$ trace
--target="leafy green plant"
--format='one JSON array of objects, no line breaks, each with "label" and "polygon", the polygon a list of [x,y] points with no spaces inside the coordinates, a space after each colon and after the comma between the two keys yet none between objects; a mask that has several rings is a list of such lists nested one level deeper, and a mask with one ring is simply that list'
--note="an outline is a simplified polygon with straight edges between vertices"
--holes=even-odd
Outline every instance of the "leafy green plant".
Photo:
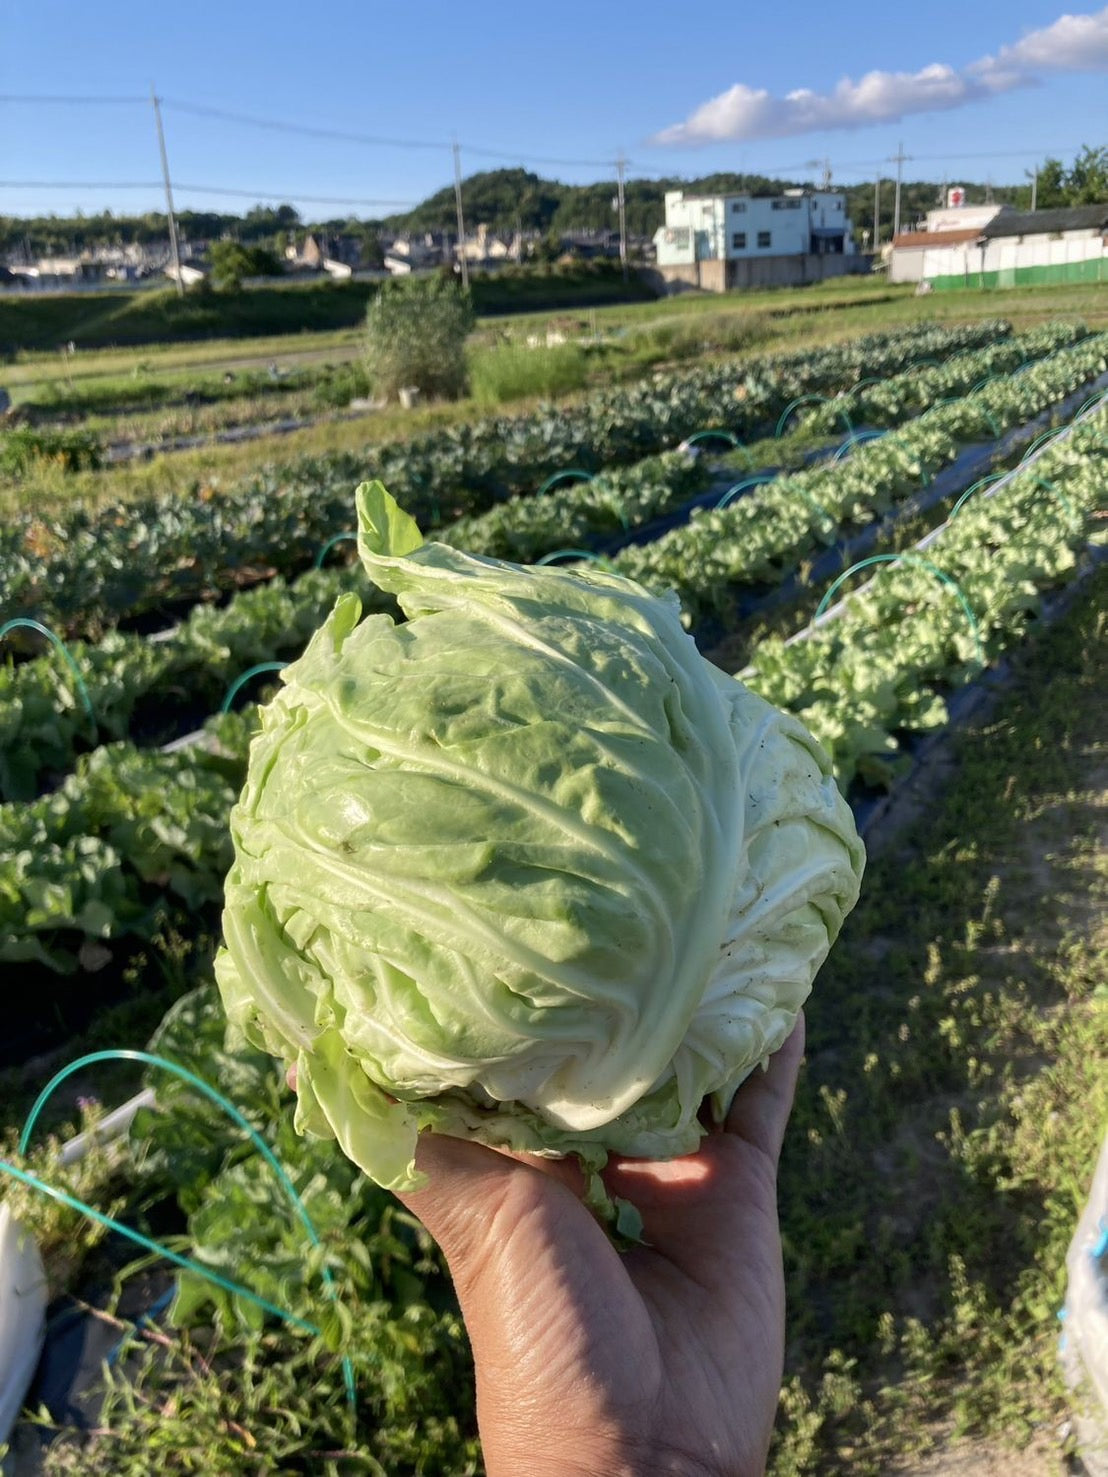
[{"label": "leafy green plant", "polygon": [[39,463],[51,464],[66,473],[98,468],[102,463],[104,448],[98,437],[89,431],[73,429],[23,426],[0,433],[0,476],[15,478],[25,475]]}]

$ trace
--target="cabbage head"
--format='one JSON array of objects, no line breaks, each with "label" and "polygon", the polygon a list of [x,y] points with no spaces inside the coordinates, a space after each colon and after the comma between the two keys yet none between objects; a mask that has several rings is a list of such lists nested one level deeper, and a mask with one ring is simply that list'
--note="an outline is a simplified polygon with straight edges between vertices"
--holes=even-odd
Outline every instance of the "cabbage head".
[{"label": "cabbage head", "polygon": [[416,1132],[424,1128],[539,1154],[577,1154],[594,1175],[608,1153],[659,1158],[694,1152],[703,1133],[701,1106],[721,1121],[739,1084],[783,1042],[859,889],[864,853],[824,752],[804,728],[704,660],[682,626],[678,604],[604,570],[519,567],[428,542],[378,483],[358,488],[359,553],[375,584],[394,594],[407,619],[362,615],[358,598],[345,593],[263,712],[243,793],[231,816],[236,858],[228,882],[218,980],[229,1019],[252,1041],[297,1066],[298,1127],[337,1138],[344,1152],[384,1187],[414,1188]]}]

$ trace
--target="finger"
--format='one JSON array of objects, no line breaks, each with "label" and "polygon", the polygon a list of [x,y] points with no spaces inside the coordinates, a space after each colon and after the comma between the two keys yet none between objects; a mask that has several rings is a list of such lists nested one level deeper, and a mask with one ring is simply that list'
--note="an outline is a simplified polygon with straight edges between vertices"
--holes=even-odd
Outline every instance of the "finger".
[{"label": "finger", "polygon": [[778,1051],[771,1056],[765,1071],[757,1070],[739,1088],[725,1122],[725,1131],[744,1140],[767,1155],[773,1163],[777,1163],[794,1098],[796,1085],[805,1045],[805,1019],[801,1011],[792,1032]]}]

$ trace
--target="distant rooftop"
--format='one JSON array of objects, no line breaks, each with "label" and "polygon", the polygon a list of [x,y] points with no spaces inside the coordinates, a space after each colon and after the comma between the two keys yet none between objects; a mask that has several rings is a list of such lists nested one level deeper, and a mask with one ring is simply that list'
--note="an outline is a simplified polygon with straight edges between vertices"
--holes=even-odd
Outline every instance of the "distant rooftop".
[{"label": "distant rooftop", "polygon": [[1070,230],[1108,228],[1108,202],[1093,205],[1056,208],[1029,212],[1003,211],[982,227],[979,234],[988,238],[1055,233]]}]

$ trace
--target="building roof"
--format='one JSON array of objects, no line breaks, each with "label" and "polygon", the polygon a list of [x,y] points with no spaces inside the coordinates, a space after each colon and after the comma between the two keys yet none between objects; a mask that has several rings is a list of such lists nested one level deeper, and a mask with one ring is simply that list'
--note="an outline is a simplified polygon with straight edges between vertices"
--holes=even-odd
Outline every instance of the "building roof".
[{"label": "building roof", "polygon": [[901,233],[895,237],[892,243],[895,249],[916,248],[933,248],[956,245],[977,239],[982,235],[983,227],[967,227],[955,230],[941,231],[917,231]]},{"label": "building roof", "polygon": [[981,228],[980,234],[988,238],[1048,234],[1072,230],[1108,228],[1108,202],[1091,205],[1049,209],[1030,212],[1002,212]]}]

